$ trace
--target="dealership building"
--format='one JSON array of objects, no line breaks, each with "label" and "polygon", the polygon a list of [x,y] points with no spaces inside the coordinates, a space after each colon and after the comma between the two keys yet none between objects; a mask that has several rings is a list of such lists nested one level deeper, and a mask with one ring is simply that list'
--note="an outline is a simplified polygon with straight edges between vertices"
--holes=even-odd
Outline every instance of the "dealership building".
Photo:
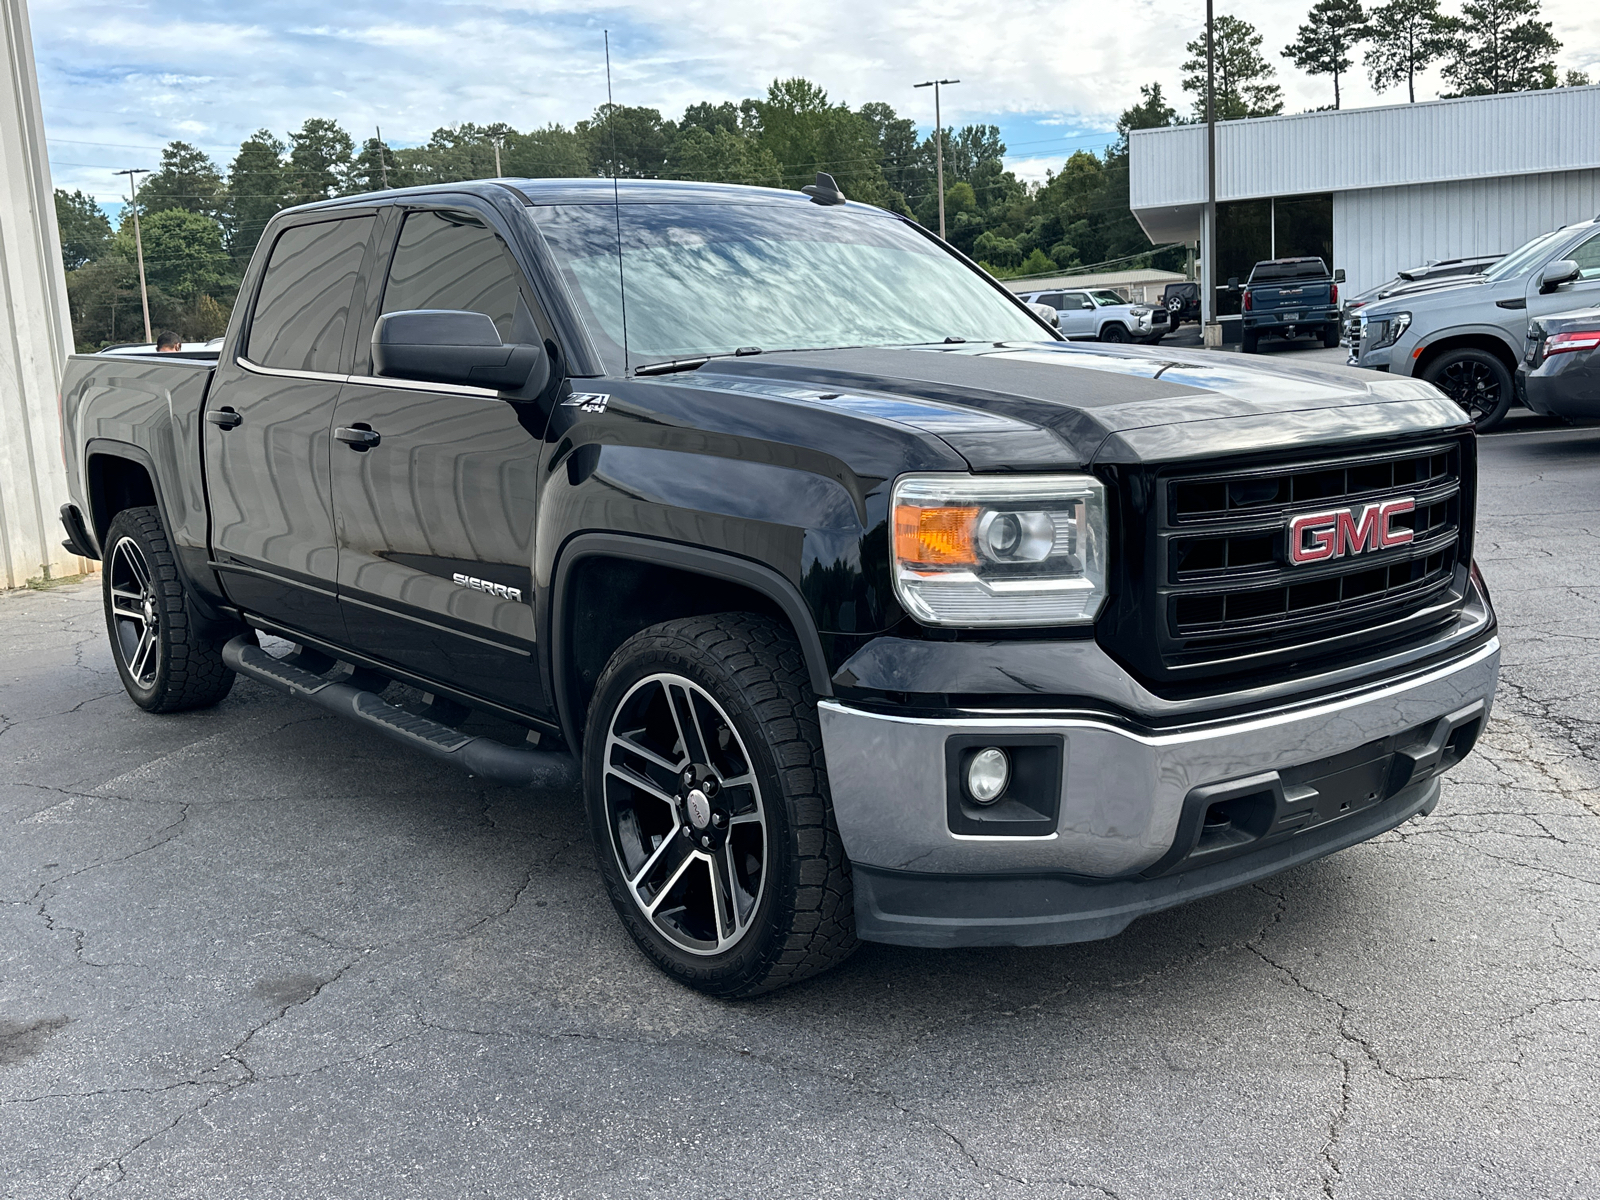
[{"label": "dealership building", "polygon": [[[1216,125],[1217,314],[1237,314],[1239,294],[1224,287],[1230,278],[1246,279],[1255,261],[1314,254],[1346,272],[1351,294],[1380,284],[1400,270],[1434,260],[1509,252],[1540,233],[1600,215],[1600,85],[1224,122]],[[1202,124],[1136,131],[1130,137],[1130,208],[1155,244],[1202,241],[1206,198],[1206,127]]]}]

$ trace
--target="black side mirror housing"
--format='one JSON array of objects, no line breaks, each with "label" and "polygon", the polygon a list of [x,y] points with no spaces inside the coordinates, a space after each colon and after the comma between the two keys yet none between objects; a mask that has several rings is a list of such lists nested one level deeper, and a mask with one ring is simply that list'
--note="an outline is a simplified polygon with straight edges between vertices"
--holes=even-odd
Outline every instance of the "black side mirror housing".
[{"label": "black side mirror housing", "polygon": [[372,337],[373,369],[381,377],[519,391],[533,383],[538,391],[548,379],[550,364],[543,345],[503,344],[492,319],[483,313],[447,310],[411,310],[386,313],[377,320]]},{"label": "black side mirror housing", "polygon": [[1228,280],[1227,287],[1231,290],[1236,290],[1239,286],[1239,281],[1238,277],[1230,277]]},{"label": "black side mirror housing", "polygon": [[1341,284],[1345,282],[1346,278],[1346,273],[1344,269],[1340,268],[1334,271],[1333,276],[1334,282]]},{"label": "black side mirror housing", "polygon": [[1540,294],[1552,292],[1564,285],[1581,278],[1582,269],[1576,261],[1568,259],[1551,262],[1543,270],[1540,277]]}]

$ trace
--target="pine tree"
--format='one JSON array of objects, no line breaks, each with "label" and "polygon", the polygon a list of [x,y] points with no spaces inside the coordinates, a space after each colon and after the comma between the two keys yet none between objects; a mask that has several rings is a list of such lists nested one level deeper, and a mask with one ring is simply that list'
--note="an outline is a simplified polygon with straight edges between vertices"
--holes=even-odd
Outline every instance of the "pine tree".
[{"label": "pine tree", "polygon": [[99,258],[110,246],[113,234],[110,222],[94,198],[78,189],[70,193],[58,188],[53,193],[65,271],[71,272]]},{"label": "pine tree", "polygon": [[1551,22],[1538,20],[1541,14],[1540,0],[1468,0],[1462,4],[1461,16],[1453,22],[1452,44],[1443,71],[1446,80],[1456,88],[1455,95],[1481,95],[1549,88],[1556,85],[1556,69],[1552,58],[1562,45],[1551,33]]},{"label": "pine tree", "polygon": [[1369,46],[1364,59],[1370,81],[1375,90],[1384,91],[1402,82],[1408,87],[1408,102],[1415,102],[1415,77],[1450,51],[1453,20],[1440,12],[1438,0],[1392,0],[1372,10],[1368,23]]},{"label": "pine tree", "polygon": [[173,141],[162,150],[160,168],[145,180],[139,190],[140,211],[152,213],[175,209],[217,218],[225,206],[225,188],[222,176],[210,158],[196,147],[182,141]]},{"label": "pine tree", "polygon": [[[1276,70],[1260,53],[1263,37],[1250,22],[1227,15],[1215,18],[1215,116],[1218,121],[1281,114],[1283,104],[1281,87],[1271,82]],[[1190,58],[1183,63],[1182,88],[1194,95],[1195,120],[1204,120],[1206,115],[1206,37],[1203,33],[1185,46]]]},{"label": "pine tree", "polygon": [[240,265],[248,261],[268,221],[274,214],[296,202],[284,158],[287,147],[267,129],[257,131],[243,142],[230,167],[227,202],[224,224],[229,251]]},{"label": "pine tree", "polygon": [[1296,40],[1284,48],[1283,54],[1297,66],[1313,75],[1324,74],[1332,76],[1334,85],[1334,109],[1340,108],[1340,76],[1352,66],[1351,51],[1368,36],[1367,16],[1359,0],[1318,0],[1308,14],[1308,20],[1298,28]]}]

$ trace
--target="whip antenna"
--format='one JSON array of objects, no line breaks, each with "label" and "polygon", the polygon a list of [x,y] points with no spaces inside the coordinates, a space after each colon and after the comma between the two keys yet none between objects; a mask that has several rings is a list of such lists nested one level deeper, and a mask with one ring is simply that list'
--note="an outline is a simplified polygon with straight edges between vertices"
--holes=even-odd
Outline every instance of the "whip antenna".
[{"label": "whip antenna", "polygon": [[618,257],[619,289],[621,304],[622,344],[624,354],[623,375],[627,374],[629,363],[628,354],[625,279],[623,269],[623,253],[618,176],[618,161],[616,147],[614,118],[615,108],[612,96],[611,69],[609,51],[609,30],[604,30],[607,91],[607,123],[611,152],[611,173],[613,185],[615,222]]}]

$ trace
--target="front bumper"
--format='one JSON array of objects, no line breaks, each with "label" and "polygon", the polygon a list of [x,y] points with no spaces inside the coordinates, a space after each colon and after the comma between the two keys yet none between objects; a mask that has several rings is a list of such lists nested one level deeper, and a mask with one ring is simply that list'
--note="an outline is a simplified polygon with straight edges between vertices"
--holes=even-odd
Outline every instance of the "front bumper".
[{"label": "front bumper", "polygon": [[[1498,675],[1499,641],[1495,637],[1437,666],[1351,693],[1238,717],[1155,730],[1096,716],[1038,714],[903,716],[828,700],[819,707],[837,825],[856,874],[858,935],[866,939],[920,945],[1046,944],[1113,936],[1139,915],[1245,882],[1371,837],[1431,805],[1437,797],[1437,774],[1467,752],[1488,716]],[[1051,829],[1024,836],[957,832],[948,746],[1023,742],[1059,746],[1059,800]],[[1207,848],[1209,814],[1230,803],[1255,806],[1232,843]]]}]

